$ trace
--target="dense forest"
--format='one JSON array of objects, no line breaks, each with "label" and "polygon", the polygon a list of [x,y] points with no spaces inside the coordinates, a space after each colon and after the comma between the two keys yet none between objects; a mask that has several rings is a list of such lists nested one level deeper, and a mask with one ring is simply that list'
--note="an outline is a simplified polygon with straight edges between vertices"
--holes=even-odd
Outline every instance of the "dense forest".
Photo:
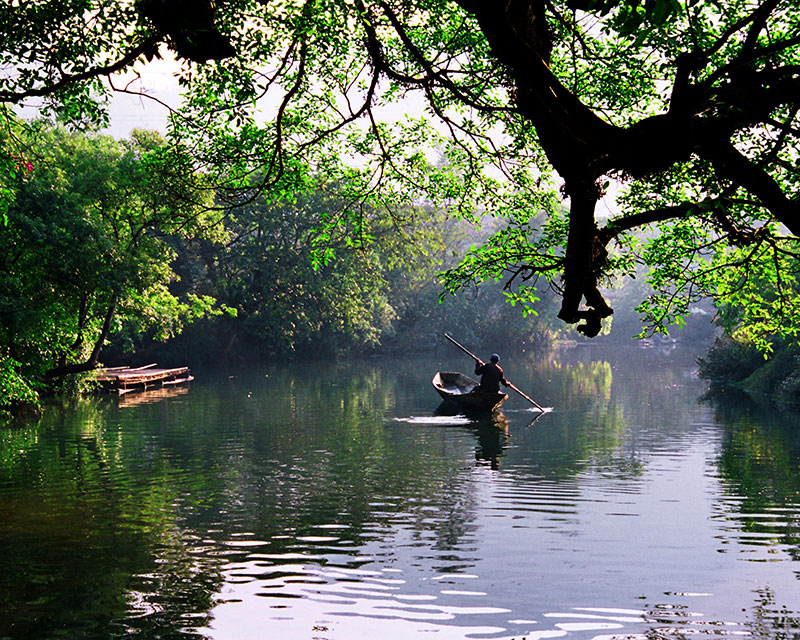
[{"label": "dense forest", "polygon": [[25,134],[26,164],[13,180],[0,241],[0,275],[5,285],[0,297],[3,333],[0,348],[4,349],[3,392],[6,402],[31,401],[39,390],[92,378],[79,375],[100,365],[156,357],[193,363],[219,363],[287,357],[326,357],[374,351],[421,351],[436,348],[442,332],[457,326],[462,336],[495,344],[540,345],[555,335],[556,327],[545,306],[539,322],[531,323],[499,295],[502,285],[478,287],[463,295],[443,297],[439,273],[456,264],[459,255],[487,234],[427,207],[410,208],[397,214],[391,224],[373,212],[365,212],[358,233],[370,235],[370,243],[355,244],[351,230],[321,240],[324,222],[342,211],[341,187],[308,176],[307,191],[274,202],[268,193],[256,192],[248,203],[232,208],[196,200],[198,193],[218,198],[197,175],[192,183],[174,181],[165,167],[166,143],[154,132],[137,131],[127,140],[73,132],[38,121]]},{"label": "dense forest", "polygon": [[[556,337],[569,335],[557,318],[557,296],[545,288],[533,314],[505,301],[503,282],[486,283],[454,296],[443,292],[442,277],[462,256],[492,233],[493,218],[476,227],[422,205],[401,211],[391,221],[369,210],[358,223],[370,242],[355,243],[352,229],[344,229],[337,237],[323,233],[325,221],[343,211],[342,185],[329,185],[309,174],[306,191],[275,201],[265,192],[255,192],[251,201],[233,208],[196,200],[198,193],[219,200],[198,175],[191,183],[176,182],[169,175],[166,143],[156,132],[134,131],[129,139],[118,141],[106,135],[78,133],[40,121],[25,130],[26,163],[12,182],[1,242],[0,276],[7,285],[1,294],[4,399],[9,403],[30,402],[42,390],[90,388],[91,370],[100,365],[157,359],[175,363],[216,364],[290,357],[335,357],[358,354],[432,352],[442,347],[441,333],[456,330],[465,341],[518,351],[548,349]],[[605,333],[630,339],[642,328],[633,312],[608,321]],[[646,296],[631,280],[610,293],[611,298]],[[693,337],[709,337],[711,319],[700,315]]]},{"label": "dense forest", "polygon": [[[73,3],[47,1],[0,12],[0,77],[3,359],[4,397],[22,402],[35,397],[34,381],[66,379],[95,369],[105,349],[148,352],[166,338],[201,339],[203,354],[322,355],[384,349],[430,348],[430,328],[476,322],[475,336],[501,326],[503,336],[529,342],[568,326],[584,336],[597,337],[635,311],[648,332],[667,332],[706,300],[731,343],[765,355],[793,347],[798,334],[798,140],[800,136],[800,10],[790,0],[679,3],[672,0],[609,2],[515,0],[504,5],[478,0],[290,0],[276,4],[252,0],[99,3],[89,0]],[[113,92],[136,93],[169,113],[164,137],[142,131],[121,142],[92,133],[108,125],[107,99]],[[167,106],[134,83],[139,69],[158,58],[173,61],[181,102]],[[59,125],[19,120],[19,109],[31,110]],[[600,205],[611,197],[610,215],[600,215]]]}]

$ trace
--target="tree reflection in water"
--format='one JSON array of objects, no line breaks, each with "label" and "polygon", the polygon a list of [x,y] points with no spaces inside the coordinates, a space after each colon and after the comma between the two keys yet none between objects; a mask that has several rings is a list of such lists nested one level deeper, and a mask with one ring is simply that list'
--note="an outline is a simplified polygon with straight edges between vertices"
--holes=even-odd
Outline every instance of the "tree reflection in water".
[{"label": "tree reflection in water", "polygon": [[[477,624],[472,603],[509,636],[560,633],[586,639],[625,624],[623,637],[746,630],[766,638],[797,636],[797,612],[778,605],[774,584],[737,603],[736,613],[726,619],[689,609],[691,594],[679,594],[668,581],[713,581],[720,566],[738,576],[755,561],[795,580],[783,557],[800,558],[798,437],[790,422],[726,401],[713,413],[695,402],[703,388],[684,363],[578,355],[514,363],[513,381],[554,411],[538,418],[520,398],[510,398],[497,415],[450,425],[396,423],[396,416],[431,416],[439,401],[429,382],[439,362],[313,364],[217,376],[200,373],[187,394],[129,404],[97,399],[50,407],[41,418],[0,432],[0,638],[55,637],[180,637],[200,632],[216,639],[237,637],[240,610],[253,611],[278,625],[338,606],[340,621],[377,621],[409,631],[410,620],[430,614],[429,632]],[[690,486],[676,469],[696,463],[709,485]],[[317,619],[296,621],[307,638]],[[696,532],[682,530],[690,514]],[[727,610],[724,592],[713,603]],[[229,635],[212,627],[231,623]],[[667,510],[677,520],[657,520]],[[590,632],[590,616],[602,618]]]},{"label": "tree reflection in water", "polygon": [[728,497],[723,507],[724,516],[734,522],[740,532],[740,542],[751,547],[754,554],[759,556],[761,551],[782,548],[795,560],[800,560],[800,450],[800,433],[797,415],[777,411],[768,403],[758,403],[745,394],[719,391],[703,399],[714,407],[715,418],[724,428],[721,453],[718,462],[718,469]]}]

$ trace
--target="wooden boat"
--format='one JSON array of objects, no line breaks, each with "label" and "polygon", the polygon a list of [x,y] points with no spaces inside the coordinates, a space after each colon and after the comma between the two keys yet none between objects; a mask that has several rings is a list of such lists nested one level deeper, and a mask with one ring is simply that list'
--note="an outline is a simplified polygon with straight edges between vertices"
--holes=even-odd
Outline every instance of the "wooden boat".
[{"label": "wooden boat", "polygon": [[499,408],[509,396],[503,392],[487,392],[479,390],[479,382],[468,377],[458,372],[437,372],[433,378],[432,383],[439,394],[445,401],[465,412],[490,412]]}]

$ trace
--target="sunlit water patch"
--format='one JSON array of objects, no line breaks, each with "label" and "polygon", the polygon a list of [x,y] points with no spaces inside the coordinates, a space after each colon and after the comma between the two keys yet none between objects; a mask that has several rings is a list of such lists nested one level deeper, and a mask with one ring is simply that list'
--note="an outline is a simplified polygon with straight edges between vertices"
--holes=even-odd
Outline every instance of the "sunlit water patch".
[{"label": "sunlit water patch", "polygon": [[423,416],[397,417],[393,418],[393,422],[405,423],[415,425],[450,426],[468,425],[472,424],[475,420],[463,415],[455,415],[451,416]]}]

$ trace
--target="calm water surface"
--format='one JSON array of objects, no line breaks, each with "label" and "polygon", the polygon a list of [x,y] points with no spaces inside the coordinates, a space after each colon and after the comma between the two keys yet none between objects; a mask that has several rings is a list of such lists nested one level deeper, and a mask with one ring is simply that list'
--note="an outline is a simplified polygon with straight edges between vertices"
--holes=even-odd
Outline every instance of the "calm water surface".
[{"label": "calm water surface", "polygon": [[800,638],[800,425],[732,394],[714,402],[702,399],[707,387],[695,377],[693,355],[634,349],[606,351],[594,347],[569,351],[546,361],[505,359],[508,378],[554,411],[539,418],[515,395],[494,420],[474,421],[442,412],[429,379],[438,368],[469,370],[470,362],[459,354],[444,362],[415,360],[262,367],[233,372],[199,372],[190,387],[144,395],[96,399],[51,407],[37,420],[0,427],[0,639],[209,637],[214,640],[401,638],[656,639],[708,636]]}]

